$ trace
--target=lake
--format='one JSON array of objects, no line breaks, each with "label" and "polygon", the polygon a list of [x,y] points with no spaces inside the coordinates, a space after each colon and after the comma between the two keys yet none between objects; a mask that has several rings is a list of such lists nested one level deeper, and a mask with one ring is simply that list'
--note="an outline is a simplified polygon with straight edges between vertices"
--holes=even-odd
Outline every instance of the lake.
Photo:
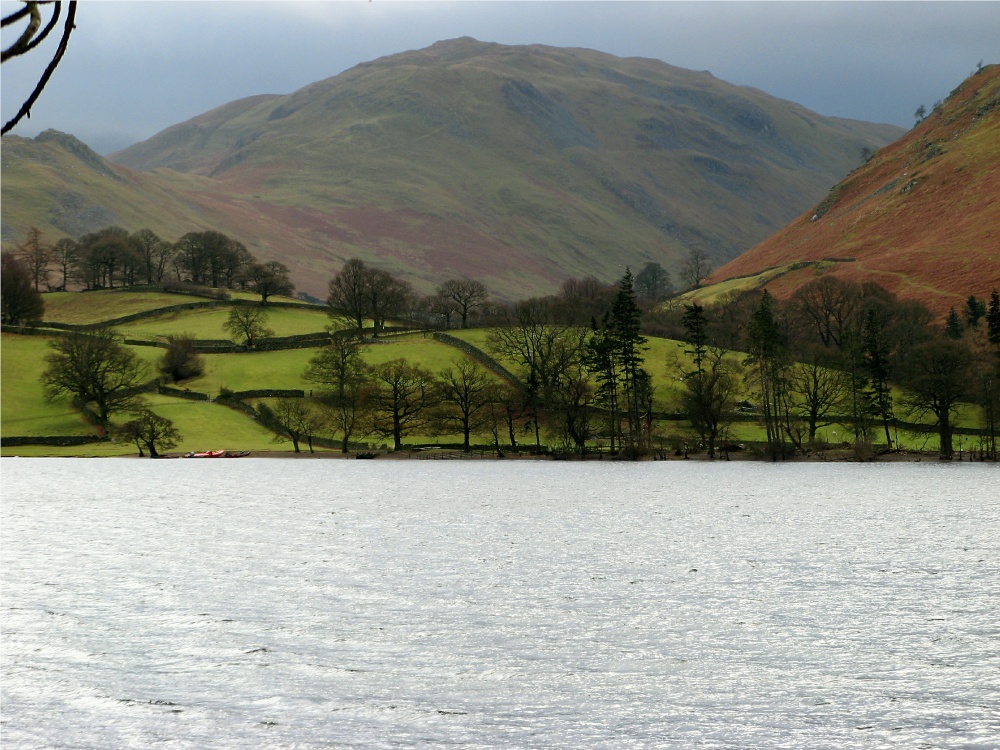
[{"label": "lake", "polygon": [[589,463],[510,461],[304,461],[250,458],[233,461],[2,459],[2,581],[2,746],[16,748],[728,748],[992,748],[1000,746],[1000,475],[996,466],[939,464]]}]

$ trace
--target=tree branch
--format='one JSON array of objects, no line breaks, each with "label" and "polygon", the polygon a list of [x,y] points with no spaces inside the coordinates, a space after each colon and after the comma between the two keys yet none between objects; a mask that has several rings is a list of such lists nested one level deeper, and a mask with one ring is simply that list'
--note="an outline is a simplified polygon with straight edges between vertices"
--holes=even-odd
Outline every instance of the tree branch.
[{"label": "tree branch", "polygon": [[[30,117],[30,110],[54,72],[67,48],[70,35],[75,27],[76,8],[77,4],[76,0],[72,0],[70,3],[60,43],[53,58],[50,62],[32,93],[15,116],[3,126],[0,135],[6,134],[25,117]],[[48,33],[48,29],[44,33]]]},{"label": "tree branch", "polygon": [[30,17],[27,27],[21,36],[8,49],[4,50],[0,56],[0,62],[5,62],[12,57],[18,56],[25,53],[28,49],[30,43],[41,23],[41,16],[36,2],[31,2],[27,4],[26,9],[30,13]]}]

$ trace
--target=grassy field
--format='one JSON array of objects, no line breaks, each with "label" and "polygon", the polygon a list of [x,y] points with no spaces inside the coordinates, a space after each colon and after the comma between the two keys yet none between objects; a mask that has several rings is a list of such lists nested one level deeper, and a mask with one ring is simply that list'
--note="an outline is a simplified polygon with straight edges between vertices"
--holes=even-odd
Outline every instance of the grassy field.
[{"label": "grassy field", "polygon": [[57,292],[43,294],[45,308],[44,321],[74,324],[91,324],[174,305],[185,304],[199,300],[187,295],[156,292],[147,292],[135,293],[111,290],[101,290],[87,293],[71,292]]},{"label": "grassy field", "polygon": [[[117,326],[117,330],[129,338],[146,339],[162,339],[170,335],[190,335],[200,339],[228,339],[229,335],[223,327],[230,313],[230,307],[220,307],[179,311],[152,318],[146,318]],[[278,337],[321,332],[329,325],[329,318],[321,308],[304,307],[300,309],[269,307],[265,324]]]},{"label": "grassy field", "polygon": [[[78,292],[56,292],[42,294],[45,307],[44,321],[72,324],[92,324],[171,306],[212,300],[186,295],[166,292],[144,291],[135,292],[122,290],[109,289],[82,293]],[[272,302],[289,302],[301,305],[301,311],[290,309],[290,313],[316,314],[318,320],[326,317],[322,309],[288,297],[271,297]],[[231,291],[230,298],[259,301],[259,296],[248,292]],[[316,328],[296,332],[308,333],[314,330],[323,330],[325,323]],[[223,334],[205,337],[210,338],[225,338]],[[160,333],[170,333],[173,331],[156,331]],[[280,333],[277,335],[292,335],[289,333]],[[271,308],[270,313],[280,308]]]},{"label": "grassy field", "polygon": [[[171,420],[182,434],[182,440],[169,453],[223,449],[233,449],[263,451],[285,449],[272,440],[272,434],[241,412],[218,404],[151,394],[145,398],[151,409],[158,414]],[[69,447],[37,446],[4,447],[1,455],[36,456],[105,456],[138,455],[135,445],[127,442],[108,442]],[[113,422],[120,423],[127,420],[127,415],[117,415]]]},{"label": "grassy field", "polygon": [[740,293],[759,288],[790,271],[795,264],[787,264],[779,267],[769,269],[754,275],[728,279],[724,281],[699,288],[685,293],[679,297],[680,301],[689,304],[696,302],[702,305],[718,304],[727,294]]},{"label": "grassy field", "polygon": [[436,373],[465,358],[465,354],[456,348],[419,333],[394,336],[386,336],[381,343],[367,346],[364,357],[369,364],[376,365],[398,358],[403,358],[416,365]]},{"label": "grassy field", "polygon": [[85,435],[96,434],[95,428],[84,420],[80,412],[69,403],[69,399],[62,398],[51,402],[47,400],[38,378],[45,366],[44,358],[50,351],[47,338],[31,336],[20,336],[7,333],[0,335],[0,371],[2,375],[2,397],[0,401],[0,434],[5,436],[20,435]]}]

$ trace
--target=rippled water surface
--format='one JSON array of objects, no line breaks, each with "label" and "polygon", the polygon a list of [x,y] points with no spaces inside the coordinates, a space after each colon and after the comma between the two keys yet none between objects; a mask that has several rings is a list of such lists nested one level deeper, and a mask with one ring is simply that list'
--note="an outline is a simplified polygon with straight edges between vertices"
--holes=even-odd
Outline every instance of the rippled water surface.
[{"label": "rippled water surface", "polygon": [[190,462],[118,460],[3,459],[2,466],[2,746],[16,748],[781,748],[997,748],[1000,740],[1000,472],[989,466],[675,463],[391,462],[253,460]]}]

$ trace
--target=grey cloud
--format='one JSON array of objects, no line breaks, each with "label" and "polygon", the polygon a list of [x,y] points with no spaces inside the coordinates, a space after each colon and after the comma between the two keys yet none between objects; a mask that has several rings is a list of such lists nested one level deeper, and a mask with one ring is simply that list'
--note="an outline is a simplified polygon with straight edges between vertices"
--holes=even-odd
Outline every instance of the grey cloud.
[{"label": "grey cloud", "polygon": [[[375,2],[369,3],[171,2],[81,3],[79,25],[67,57],[27,122],[16,131],[29,136],[48,126],[71,132],[106,153],[234,99],[261,93],[286,93],[368,60],[463,35],[500,43],[590,47],[617,55],[653,57],[681,67],[710,70],[723,80],[755,87],[829,115],[909,125],[916,106],[940,100],[972,70],[978,60],[1000,63],[1000,3],[832,2],[828,3],[684,2]],[[2,66],[4,120],[18,107],[32,73],[9,63]]]}]

